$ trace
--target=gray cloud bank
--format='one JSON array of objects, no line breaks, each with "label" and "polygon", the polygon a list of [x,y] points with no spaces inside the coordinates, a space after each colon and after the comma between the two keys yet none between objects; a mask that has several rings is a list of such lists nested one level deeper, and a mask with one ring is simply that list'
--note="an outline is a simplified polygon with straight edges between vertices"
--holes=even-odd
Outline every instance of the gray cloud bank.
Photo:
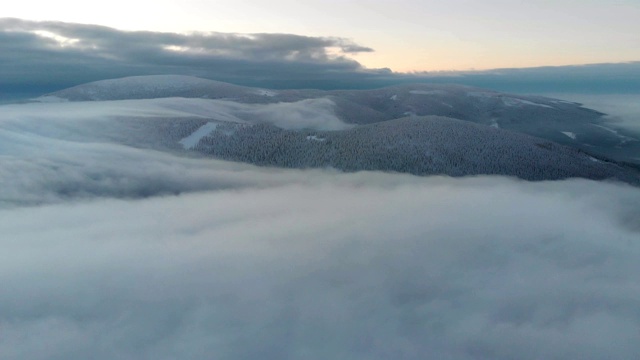
[{"label": "gray cloud bank", "polygon": [[626,93],[640,92],[640,62],[523,69],[507,69],[477,72],[394,73],[387,69],[367,69],[348,56],[355,53],[374,51],[369,48],[340,37],[312,37],[287,34],[249,34],[203,33],[181,34],[143,31],[131,32],[93,25],[53,22],[38,22],[9,18],[0,19],[0,94],[0,99],[5,100],[23,95],[37,95],[92,81],[135,75],[170,74],[190,75],[245,85],[272,88],[314,88],[327,89],[350,88],[372,88],[411,82],[457,83],[513,92],[537,93],[546,92]]},{"label": "gray cloud bank", "polygon": [[345,83],[362,78],[365,71],[358,63],[344,56],[348,54],[372,50],[341,38],[310,37],[286,34],[249,34],[203,33],[183,34],[151,32],[128,32],[100,26],[52,22],[35,22],[16,19],[0,19],[0,61],[5,64],[0,71],[4,92],[29,92],[38,87],[51,90],[96,80],[133,75],[166,74],[170,73],[203,76],[224,81],[241,83],[265,81],[275,86],[300,86],[307,80],[315,84],[330,83],[341,83],[341,77],[346,76]]},{"label": "gray cloud bank", "polygon": [[314,174],[326,182],[307,185],[295,178],[305,172],[278,173],[280,185],[155,198],[137,201],[107,200],[1,210],[0,299],[0,357],[4,359],[253,359],[257,358],[442,359],[568,359],[634,358],[640,351],[637,336],[640,329],[640,289],[637,285],[640,250],[640,192],[633,187],[579,180],[529,183],[494,177],[458,179],[397,177],[372,173],[356,175]]}]

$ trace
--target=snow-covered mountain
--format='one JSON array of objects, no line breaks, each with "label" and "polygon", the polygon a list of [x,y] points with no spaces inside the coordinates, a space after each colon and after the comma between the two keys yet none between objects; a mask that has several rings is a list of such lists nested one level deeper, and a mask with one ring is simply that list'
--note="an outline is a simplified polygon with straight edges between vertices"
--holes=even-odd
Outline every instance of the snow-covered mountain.
[{"label": "snow-covered mountain", "polygon": [[420,84],[403,85],[371,90],[326,91],[314,90],[273,90],[245,87],[188,76],[167,75],[132,77],[94,82],[50,94],[42,99],[47,100],[91,101],[160,98],[174,97],[220,99],[245,104],[263,104],[290,103],[313,99],[330,99],[333,103],[335,116],[347,124],[370,124],[410,116],[442,116],[524,133],[620,160],[634,162],[640,147],[640,135],[616,128],[614,124],[609,123],[602,113],[582,107],[579,103],[543,97],[508,94],[460,85]]},{"label": "snow-covered mountain", "polygon": [[150,76],[137,76],[115,79],[103,80],[80,85],[51,94],[51,96],[73,101],[93,101],[160,98],[173,97],[181,97],[196,98],[200,97],[211,98],[245,98],[251,93],[252,89],[221,82],[188,76],[174,75],[152,75]]},{"label": "snow-covered mountain", "polygon": [[176,98],[45,103],[6,106],[0,117],[0,129],[68,142],[111,143],[186,155],[194,155],[266,166],[293,168],[333,168],[345,171],[376,170],[410,173],[418,175],[441,174],[455,176],[490,174],[508,175],[530,180],[539,180],[581,177],[592,179],[616,179],[631,183],[640,183],[637,169],[578,149],[561,145],[548,140],[476,123],[440,116],[425,116],[409,115],[401,118],[362,124],[347,123],[339,114],[338,95],[285,102],[245,103],[226,99]]}]

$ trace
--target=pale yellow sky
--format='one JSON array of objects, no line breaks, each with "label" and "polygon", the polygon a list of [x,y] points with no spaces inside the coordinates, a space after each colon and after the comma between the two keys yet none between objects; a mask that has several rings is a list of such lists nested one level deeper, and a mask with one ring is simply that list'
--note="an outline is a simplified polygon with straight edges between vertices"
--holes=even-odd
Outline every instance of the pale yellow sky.
[{"label": "pale yellow sky", "polygon": [[640,59],[640,0],[605,1],[601,0],[532,0],[526,1],[500,0],[395,0],[350,1],[322,0],[293,1],[225,0],[216,1],[188,0],[131,1],[115,0],[103,3],[72,0],[44,1],[24,0],[3,4],[2,16],[38,20],[53,20],[104,25],[121,29],[179,32],[202,31],[249,33],[265,32],[320,36],[336,36],[348,38],[361,45],[374,48],[376,52],[356,55],[355,59],[370,68],[390,68],[395,71],[424,71],[461,70],[636,61]]}]

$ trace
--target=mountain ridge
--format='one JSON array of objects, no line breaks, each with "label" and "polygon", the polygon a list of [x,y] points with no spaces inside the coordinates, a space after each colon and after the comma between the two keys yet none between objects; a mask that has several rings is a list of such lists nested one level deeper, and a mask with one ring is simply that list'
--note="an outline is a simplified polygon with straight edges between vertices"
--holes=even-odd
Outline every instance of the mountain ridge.
[{"label": "mountain ridge", "polygon": [[[603,156],[589,143],[580,145],[579,140],[590,137],[604,143],[620,135],[603,125],[602,113],[581,107],[578,103],[544,97],[515,95],[461,85],[419,84],[402,85],[372,90],[273,90],[245,87],[193,77],[161,75],[124,78],[86,84],[51,94],[70,101],[69,106],[89,109],[95,106],[111,108],[112,139],[130,145],[196,154],[266,166],[297,168],[333,167],[345,171],[377,170],[426,175],[440,174],[455,176],[494,174],[513,176],[528,180],[544,180],[578,177],[594,179],[613,179],[639,184],[638,168]],[[115,117],[121,106],[129,110]]]},{"label": "mountain ridge", "polygon": [[71,101],[94,101],[177,97],[225,100],[246,104],[294,103],[303,100],[326,98],[335,103],[335,115],[346,123],[360,125],[386,121],[407,116],[443,116],[524,133],[601,155],[632,163],[638,163],[637,154],[640,149],[640,135],[618,127],[606,118],[606,114],[584,107],[579,103],[540,96],[510,94],[462,85],[448,84],[407,84],[367,90],[273,90],[240,86],[217,81],[182,75],[154,75],[105,80],[77,86],[46,95],[50,99],[61,99]]}]

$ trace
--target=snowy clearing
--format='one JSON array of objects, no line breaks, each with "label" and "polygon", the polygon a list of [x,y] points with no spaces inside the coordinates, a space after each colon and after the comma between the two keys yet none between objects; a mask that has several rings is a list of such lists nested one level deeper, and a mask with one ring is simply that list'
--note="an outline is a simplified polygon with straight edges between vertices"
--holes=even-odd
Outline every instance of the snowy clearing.
[{"label": "snowy clearing", "polygon": [[194,148],[202,138],[212,133],[216,128],[218,124],[213,122],[210,122],[198,128],[195,132],[179,141],[180,144],[182,144],[185,150],[190,150]]},{"label": "snowy clearing", "polygon": [[621,143],[640,141],[640,140],[620,134],[617,130],[613,129],[600,125],[593,124],[593,126],[600,128],[613,134],[617,136],[621,141]]},{"label": "snowy clearing", "polygon": [[618,136],[619,137],[623,137],[617,133],[619,132],[615,130],[604,126],[600,125],[593,124],[593,126],[597,127],[609,132]]},{"label": "snowy clearing", "polygon": [[319,137],[315,135],[311,135],[306,137],[307,140],[319,141],[321,142],[327,140],[324,138],[319,138]]},{"label": "snowy clearing", "polygon": [[440,95],[447,94],[447,92],[440,90],[431,90],[427,91],[421,90],[411,90],[410,92],[411,94],[422,95]]},{"label": "snowy clearing", "polygon": [[271,90],[263,89],[260,89],[256,90],[256,92],[257,96],[258,95],[270,97],[273,97],[277,95],[277,92]]},{"label": "snowy clearing", "polygon": [[32,100],[36,102],[47,103],[54,103],[67,102],[70,100],[54,96],[41,96],[34,99]]},{"label": "snowy clearing", "polygon": [[549,108],[553,109],[553,107],[548,105],[537,103],[531,101],[515,98],[506,97],[502,97],[502,99],[503,103],[507,106],[520,106],[525,105],[542,107]]}]

